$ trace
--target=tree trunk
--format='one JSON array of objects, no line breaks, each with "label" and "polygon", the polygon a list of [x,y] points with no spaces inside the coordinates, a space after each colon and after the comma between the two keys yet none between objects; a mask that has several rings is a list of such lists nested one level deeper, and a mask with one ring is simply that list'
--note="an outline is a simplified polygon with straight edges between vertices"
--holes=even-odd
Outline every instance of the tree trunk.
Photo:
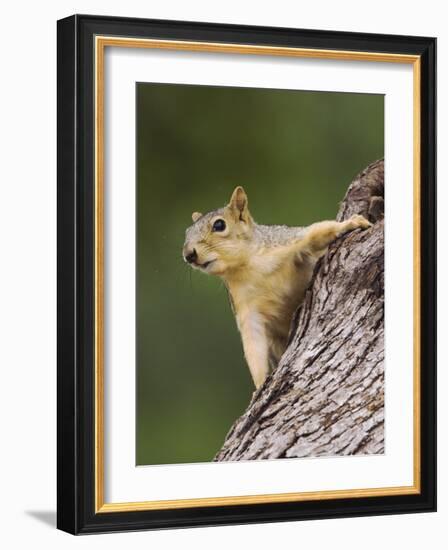
[{"label": "tree trunk", "polygon": [[255,394],[246,412],[235,422],[215,460],[224,461],[341,455],[384,454],[384,165],[381,160],[370,165],[352,182],[340,207],[337,219],[341,221],[355,214],[362,214],[375,224],[366,231],[357,230],[337,239],[318,263],[303,303],[296,313],[292,325],[289,344],[278,366]]}]

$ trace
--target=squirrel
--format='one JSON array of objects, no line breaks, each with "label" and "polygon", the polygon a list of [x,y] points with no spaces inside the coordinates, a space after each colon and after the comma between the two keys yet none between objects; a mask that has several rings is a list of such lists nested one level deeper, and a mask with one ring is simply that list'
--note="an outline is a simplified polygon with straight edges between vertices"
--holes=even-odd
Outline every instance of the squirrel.
[{"label": "squirrel", "polygon": [[322,221],[306,227],[291,227],[283,225],[260,225],[255,222],[248,208],[248,198],[243,188],[239,186],[234,190],[228,205],[204,214],[197,212],[192,213],[193,225],[187,228],[183,254],[184,260],[192,267],[208,274],[220,276],[228,291],[231,305],[241,337],[246,360],[256,389],[260,388],[270,372],[276,367],[286,347],[291,323],[294,313],[303,300],[306,290],[310,283],[315,265],[319,258],[324,255],[330,243],[339,236],[352,230],[369,228],[372,224],[361,215],[356,215],[345,221]]}]

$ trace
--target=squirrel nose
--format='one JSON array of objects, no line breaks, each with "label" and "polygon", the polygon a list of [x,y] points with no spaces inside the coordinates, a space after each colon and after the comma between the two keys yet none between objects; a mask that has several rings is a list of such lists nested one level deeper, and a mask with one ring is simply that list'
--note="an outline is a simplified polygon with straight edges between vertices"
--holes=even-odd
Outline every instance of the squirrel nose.
[{"label": "squirrel nose", "polygon": [[197,254],[195,249],[193,249],[193,251],[185,255],[185,259],[188,263],[192,263],[196,261],[197,259]]}]

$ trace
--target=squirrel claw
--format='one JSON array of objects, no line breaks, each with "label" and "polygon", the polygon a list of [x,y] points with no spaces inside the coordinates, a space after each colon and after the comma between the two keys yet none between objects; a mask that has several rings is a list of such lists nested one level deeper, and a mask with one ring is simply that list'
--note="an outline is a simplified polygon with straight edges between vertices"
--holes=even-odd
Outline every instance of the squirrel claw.
[{"label": "squirrel claw", "polygon": [[350,222],[352,222],[353,228],[356,229],[356,228],[367,229],[373,226],[374,225],[363,216],[361,215],[354,215],[350,218]]}]

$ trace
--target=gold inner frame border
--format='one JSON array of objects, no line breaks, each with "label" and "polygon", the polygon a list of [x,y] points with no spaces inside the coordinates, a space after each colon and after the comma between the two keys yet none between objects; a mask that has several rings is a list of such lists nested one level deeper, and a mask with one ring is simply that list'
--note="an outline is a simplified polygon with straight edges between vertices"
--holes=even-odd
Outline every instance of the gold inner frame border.
[{"label": "gold inner frame border", "polygon": [[[95,513],[101,513],[172,509],[269,503],[296,502],[337,499],[419,494],[421,481],[420,368],[420,314],[421,310],[420,283],[421,278],[420,253],[421,242],[420,193],[421,180],[420,176],[421,156],[420,130],[421,122],[421,56],[384,53],[251,45],[204,42],[96,36],[94,44],[95,74],[95,202],[94,210],[95,242],[95,321],[95,355],[94,359],[95,381],[95,458],[94,462],[95,492]],[[226,53],[323,59],[413,64],[413,213],[414,227],[413,264],[414,334],[413,357],[413,473],[414,485],[390,487],[249,495],[132,502],[108,503],[104,501],[104,286],[104,59],[106,47],[138,48],[216,53]]]}]

